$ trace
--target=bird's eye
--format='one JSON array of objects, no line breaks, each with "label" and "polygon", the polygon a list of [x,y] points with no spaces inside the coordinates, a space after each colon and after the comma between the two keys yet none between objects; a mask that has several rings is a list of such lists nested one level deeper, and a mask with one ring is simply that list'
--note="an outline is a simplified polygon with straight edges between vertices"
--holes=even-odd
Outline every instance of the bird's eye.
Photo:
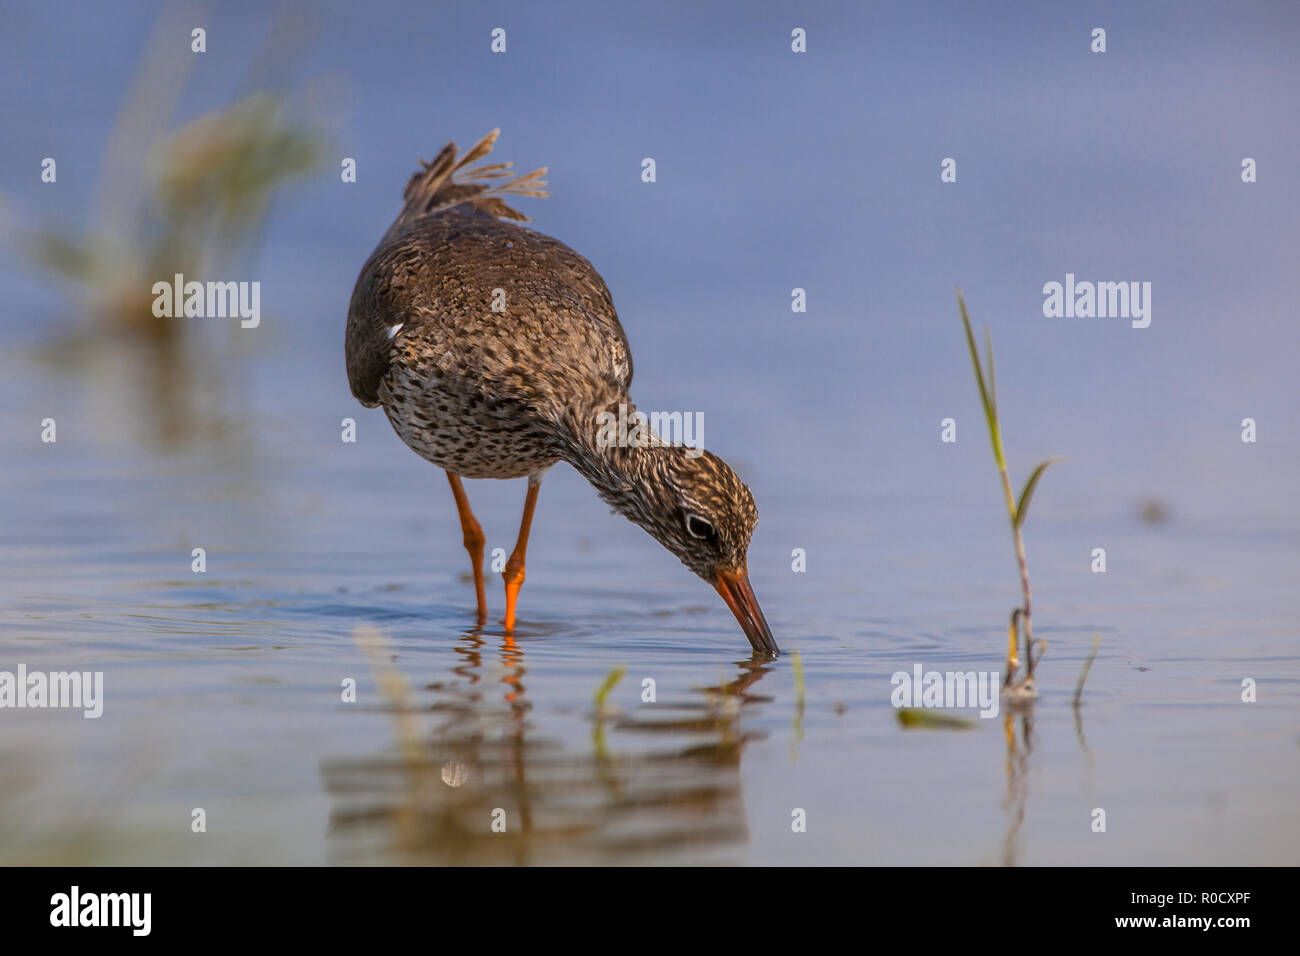
[{"label": "bird's eye", "polygon": [[688,531],[693,537],[701,539],[708,539],[714,536],[714,529],[711,523],[701,517],[692,514],[686,516],[686,526]]}]

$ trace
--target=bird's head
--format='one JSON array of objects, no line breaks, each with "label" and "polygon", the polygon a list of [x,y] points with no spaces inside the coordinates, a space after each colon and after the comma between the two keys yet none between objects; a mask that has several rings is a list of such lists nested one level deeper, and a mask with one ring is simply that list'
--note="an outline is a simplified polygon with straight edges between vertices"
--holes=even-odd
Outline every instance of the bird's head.
[{"label": "bird's head", "polygon": [[647,531],[689,568],[719,591],[756,651],[775,656],[779,650],[750,584],[747,571],[747,552],[758,514],[751,492],[723,460],[708,452],[674,445],[642,449],[646,466],[617,508]]}]

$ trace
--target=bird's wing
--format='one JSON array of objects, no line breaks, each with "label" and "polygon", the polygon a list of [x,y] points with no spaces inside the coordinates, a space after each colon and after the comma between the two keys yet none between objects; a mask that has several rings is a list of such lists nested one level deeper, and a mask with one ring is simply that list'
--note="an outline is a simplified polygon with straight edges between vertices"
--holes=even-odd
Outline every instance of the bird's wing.
[{"label": "bird's wing", "polygon": [[[427,352],[444,351],[459,343],[458,353],[498,348],[508,356],[530,340],[546,340],[587,367],[582,371],[608,381],[613,388],[625,394],[632,377],[631,351],[604,281],[588,261],[563,243],[502,219],[528,220],[501,200],[502,193],[546,197],[543,168],[501,184],[493,181],[508,178],[510,163],[467,165],[489,153],[499,131],[494,131],[458,159],[451,142],[405,186],[405,206],[363,268],[354,289],[347,326],[347,370],[353,394],[368,408],[380,403],[380,388],[394,360],[418,338]],[[490,304],[498,290],[506,290],[507,305],[499,315]]]}]

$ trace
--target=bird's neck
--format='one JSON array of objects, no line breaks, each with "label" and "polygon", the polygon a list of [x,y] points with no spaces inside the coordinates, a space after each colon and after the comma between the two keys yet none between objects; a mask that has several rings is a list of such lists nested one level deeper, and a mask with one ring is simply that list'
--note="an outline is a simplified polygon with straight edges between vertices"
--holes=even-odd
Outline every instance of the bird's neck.
[{"label": "bird's neck", "polygon": [[626,394],[593,404],[566,410],[561,430],[563,438],[559,454],[591,483],[603,500],[624,514],[632,489],[647,480],[654,465],[654,437]]}]

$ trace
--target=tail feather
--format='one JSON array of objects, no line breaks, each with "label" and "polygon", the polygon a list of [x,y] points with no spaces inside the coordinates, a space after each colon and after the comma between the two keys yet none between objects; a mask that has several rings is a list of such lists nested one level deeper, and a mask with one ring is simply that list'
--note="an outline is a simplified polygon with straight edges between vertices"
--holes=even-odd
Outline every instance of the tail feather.
[{"label": "tail feather", "polygon": [[405,206],[389,231],[395,230],[416,218],[441,212],[456,207],[466,207],[499,218],[529,222],[529,217],[508,205],[501,197],[511,195],[545,198],[550,195],[545,189],[547,168],[543,167],[501,183],[493,182],[511,176],[512,162],[490,163],[468,168],[470,164],[490,153],[500,132],[497,128],[488,134],[457,160],[455,142],[446,144],[432,162],[420,161],[422,168],[411,177],[404,191]]}]

